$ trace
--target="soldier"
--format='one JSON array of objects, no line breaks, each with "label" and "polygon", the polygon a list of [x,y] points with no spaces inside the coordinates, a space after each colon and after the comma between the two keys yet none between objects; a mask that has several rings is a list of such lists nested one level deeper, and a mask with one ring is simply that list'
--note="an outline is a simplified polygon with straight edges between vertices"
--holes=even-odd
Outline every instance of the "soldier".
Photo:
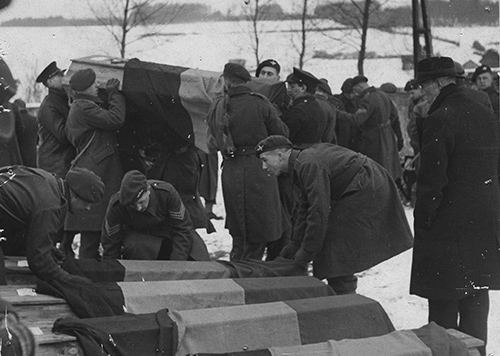
[{"label": "soldier", "polygon": [[289,129],[289,137],[293,144],[299,147],[306,147],[316,143],[322,142],[323,135],[327,126],[327,116],[314,96],[316,88],[320,81],[310,73],[294,67],[293,73],[288,76],[286,80],[287,86],[287,92],[292,100],[292,106],[284,113],[283,120]]},{"label": "soldier", "polygon": [[40,74],[35,81],[41,83],[48,88],[49,93],[43,100],[38,113],[38,126],[39,144],[37,154],[37,159],[38,167],[54,174],[59,177],[65,176],[75,155],[75,150],[66,136],[66,123],[69,110],[68,97],[62,85],[63,71],[57,67],[56,61],[49,64]]},{"label": "soldier", "polygon": [[100,241],[100,233],[105,213],[110,197],[119,189],[122,176],[122,169],[117,146],[116,132],[125,122],[125,100],[123,95],[118,91],[119,81],[115,79],[111,79],[107,82],[106,87],[109,109],[102,108],[103,102],[99,99],[95,72],[90,68],[77,71],[70,79],[70,86],[76,93],[75,97],[70,109],[66,126],[68,139],[76,149],[77,155],[71,165],[86,168],[100,176],[105,185],[104,197],[101,202],[88,211],[69,214],[64,228],[68,231],[81,232],[80,257],[89,258],[99,258],[98,248]]},{"label": "soldier", "polygon": [[[333,96],[338,102],[336,108],[340,111],[353,114],[359,109],[358,101],[352,89],[352,78],[347,78],[343,83],[341,87],[341,93]],[[336,131],[337,143],[340,145],[356,151],[357,149],[356,141],[359,131],[355,124],[351,121],[345,120],[337,120]]]},{"label": "soldier", "polygon": [[408,109],[408,117],[407,132],[410,139],[410,144],[416,156],[420,150],[419,143],[420,139],[418,131],[418,127],[421,127],[424,119],[427,115],[428,108],[429,108],[432,101],[427,100],[422,89],[416,80],[412,79],[406,83],[404,90],[409,93],[409,97],[410,101]]},{"label": "soldier", "polygon": [[473,90],[456,85],[456,74],[453,60],[448,57],[430,57],[417,63],[417,80],[429,96],[437,96],[429,109],[429,117],[424,122],[420,154],[420,166],[417,177],[417,191],[414,226],[415,235],[410,293],[429,299],[429,321],[433,321],[446,328],[455,328],[486,342],[489,301],[488,289],[500,289],[500,258],[498,221],[500,221],[499,148],[498,119],[487,106],[473,98],[470,94]]},{"label": "soldier", "polygon": [[281,68],[278,62],[272,59],[268,59],[266,60],[261,62],[258,66],[256,70],[255,76],[258,78],[263,78],[273,82],[278,82],[280,79],[280,70]]},{"label": "soldier", "polygon": [[262,168],[270,174],[277,175],[288,173],[299,192],[299,197],[291,241],[281,252],[281,256],[292,259],[301,266],[313,261],[313,272],[316,277],[328,280],[328,284],[339,294],[355,293],[357,280],[354,274],[385,260],[411,247],[411,232],[394,183],[387,171],[378,164],[365,156],[337,145],[321,143],[302,150],[292,149],[292,143],[283,136],[271,136],[259,142],[256,151],[262,161]]},{"label": "soldier", "polygon": [[104,251],[103,258],[119,258],[139,260],[143,259],[150,260],[209,260],[208,251],[203,241],[195,231],[188,213],[176,189],[169,183],[156,180],[147,180],[145,175],[136,170],[126,172],[122,180],[120,190],[111,197],[106,214],[102,231],[101,239]]},{"label": "soldier", "polygon": [[327,118],[327,123],[322,137],[320,142],[332,143],[336,143],[336,136],[335,129],[336,131],[337,113],[336,106],[338,105],[337,100],[333,98],[330,86],[329,87],[328,82],[326,79],[322,78],[316,88],[315,95],[318,102],[325,113]]},{"label": "soldier", "polygon": [[[6,240],[2,247],[5,253],[11,255],[22,255],[26,254],[29,267],[36,276],[45,281],[69,279],[69,274],[59,267],[55,259],[55,241],[59,240],[63,231],[64,221],[67,211],[87,210],[102,198],[104,190],[104,185],[101,179],[90,171],[80,168],[71,169],[67,174],[65,180],[57,177],[41,169],[31,168],[23,166],[8,166],[0,169],[0,228],[5,230]],[[21,231],[25,234],[13,236],[24,236],[23,240],[10,239],[11,233]]]},{"label": "soldier", "polygon": [[276,111],[267,98],[250,90],[245,84],[251,79],[250,75],[244,67],[233,63],[227,63],[224,68],[223,75],[228,94],[223,106],[226,114],[221,117],[225,120],[216,120],[220,115],[213,116],[209,123],[210,134],[215,139],[217,147],[223,154],[222,182],[223,194],[226,211],[226,225],[233,239],[233,246],[230,259],[235,260],[247,258],[261,259],[267,242],[277,240],[282,234],[282,225],[281,208],[276,178],[268,175],[261,169],[259,161],[255,155],[255,145],[264,138],[272,134],[286,134],[286,127],[277,116]]},{"label": "soldier", "polygon": [[488,94],[493,110],[497,118],[499,117],[499,93],[497,89],[493,85],[493,74],[490,67],[486,65],[483,65],[476,68],[473,75],[472,80],[476,85],[479,90],[483,91]]},{"label": "soldier", "polygon": [[361,100],[360,105],[366,108],[367,112],[366,120],[359,126],[359,135],[357,141],[357,151],[366,155],[380,164],[389,171],[391,175],[395,180],[401,178],[402,170],[398,153],[403,148],[404,143],[396,107],[384,92],[380,90],[368,85],[368,79],[363,76],[357,76],[352,79],[353,91]]}]

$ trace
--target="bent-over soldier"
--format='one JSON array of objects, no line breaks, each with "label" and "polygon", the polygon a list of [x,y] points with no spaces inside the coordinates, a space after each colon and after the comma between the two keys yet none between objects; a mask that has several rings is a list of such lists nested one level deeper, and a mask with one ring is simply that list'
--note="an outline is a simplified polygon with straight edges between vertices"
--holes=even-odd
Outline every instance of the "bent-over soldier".
[{"label": "bent-over soldier", "polygon": [[262,168],[273,176],[288,172],[293,184],[299,191],[291,241],[281,252],[282,257],[294,259],[297,264],[304,265],[313,260],[313,274],[318,278],[328,280],[328,284],[339,294],[354,293],[357,285],[357,279],[353,274],[369,268],[410,248],[412,244],[412,235],[394,182],[387,171],[378,164],[364,155],[334,144],[320,143],[302,150],[292,149],[292,143],[284,136],[271,136],[259,142],[256,151],[262,161]]},{"label": "bent-over soldier", "polygon": [[123,178],[119,192],[115,193],[110,200],[104,221],[101,238],[104,251],[104,258],[114,258],[158,260],[209,260],[208,251],[203,241],[194,229],[188,212],[175,188],[167,182],[156,180],[147,180],[145,175],[136,170],[126,172]]},{"label": "bent-over soldier", "polygon": [[[8,166],[0,169],[0,228],[5,230],[6,241],[2,246],[3,251],[10,255],[22,255],[26,254],[29,267],[34,274],[41,279],[47,281],[64,279],[70,275],[59,267],[54,257],[55,242],[60,240],[64,225],[65,216],[68,210],[75,212],[81,210],[89,210],[92,204],[103,198],[104,184],[100,178],[89,170],[78,168],[74,168],[67,173],[65,180],[41,169],[32,168],[23,166]],[[17,240],[18,236],[24,236],[23,240]],[[22,235],[13,233],[23,231]]]}]

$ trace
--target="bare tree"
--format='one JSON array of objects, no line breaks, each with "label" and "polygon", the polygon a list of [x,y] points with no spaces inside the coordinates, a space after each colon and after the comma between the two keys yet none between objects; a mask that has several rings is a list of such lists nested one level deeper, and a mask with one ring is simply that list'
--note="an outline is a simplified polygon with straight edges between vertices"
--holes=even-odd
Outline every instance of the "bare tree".
[{"label": "bare tree", "polygon": [[256,65],[257,67],[259,65],[261,58],[261,52],[260,54],[262,36],[265,31],[263,30],[262,21],[274,18],[283,14],[280,6],[272,0],[249,0],[244,2],[244,6],[243,11],[247,19],[251,25],[251,45],[254,53]]},{"label": "bare tree", "polygon": [[[307,33],[309,29],[308,26],[309,19],[308,12],[308,0],[301,0],[300,17],[300,24],[301,26],[299,30],[300,35],[299,44],[295,42],[292,35],[292,44],[296,50],[298,54],[299,58],[299,68],[302,69],[304,65],[307,46]],[[292,33],[296,31],[292,30]]]},{"label": "bare tree", "polygon": [[88,2],[89,7],[99,23],[105,27],[107,31],[111,34],[119,50],[121,58],[125,58],[126,50],[127,46],[143,37],[136,38],[132,40],[128,37],[131,30],[139,26],[149,26],[167,23],[172,21],[181,10],[182,6],[174,6],[171,14],[165,11],[169,3],[164,1],[159,3],[154,0],[107,0],[99,3],[99,7],[95,7]]}]

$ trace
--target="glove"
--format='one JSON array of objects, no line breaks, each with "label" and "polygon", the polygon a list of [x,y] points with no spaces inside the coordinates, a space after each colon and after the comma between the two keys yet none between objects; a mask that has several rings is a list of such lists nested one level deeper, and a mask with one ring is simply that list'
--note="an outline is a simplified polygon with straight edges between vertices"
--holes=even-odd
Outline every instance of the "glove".
[{"label": "glove", "polygon": [[106,82],[106,89],[107,91],[118,90],[120,83],[120,82],[118,79],[114,78],[110,79]]},{"label": "glove", "polygon": [[293,259],[299,247],[295,244],[292,242],[290,242],[282,249],[279,256],[287,259]]},{"label": "glove", "polygon": [[308,263],[313,259],[311,255],[304,250],[303,249],[299,249],[296,253],[294,259],[295,264],[299,265],[300,266],[307,266]]}]

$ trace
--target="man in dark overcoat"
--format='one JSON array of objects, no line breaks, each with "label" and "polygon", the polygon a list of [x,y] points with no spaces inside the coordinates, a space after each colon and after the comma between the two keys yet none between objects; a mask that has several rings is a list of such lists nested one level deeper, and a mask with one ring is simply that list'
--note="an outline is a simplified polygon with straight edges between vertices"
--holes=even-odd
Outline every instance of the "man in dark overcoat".
[{"label": "man in dark overcoat", "polygon": [[450,57],[431,57],[418,62],[417,79],[429,95],[438,94],[430,108],[428,118],[424,121],[420,154],[421,160],[417,180],[417,190],[414,225],[415,237],[410,292],[428,299],[429,309],[429,321],[434,321],[446,328],[454,328],[485,341],[487,336],[487,320],[489,305],[488,289],[500,289],[500,233],[499,229],[500,209],[499,166],[500,160],[499,149],[498,120],[488,106],[475,100],[469,93],[471,89],[457,86],[453,61]]},{"label": "man in dark overcoat", "polygon": [[403,148],[404,144],[403,137],[401,131],[399,119],[396,107],[386,94],[379,89],[368,85],[368,79],[363,76],[357,76],[352,79],[353,90],[360,99],[360,105],[367,109],[367,118],[359,127],[359,135],[357,141],[357,151],[362,153],[374,160],[388,170],[394,179],[400,178],[402,174],[402,170],[398,152]]},{"label": "man in dark overcoat", "polygon": [[291,106],[285,113],[283,117],[283,122],[288,126],[289,132],[289,137],[293,144],[300,147],[306,147],[316,143],[322,142],[322,138],[326,128],[328,119],[327,114],[321,107],[314,95],[317,85],[321,82],[310,73],[294,67],[293,73],[288,76],[286,80],[287,88],[287,93],[292,100]]},{"label": "man in dark overcoat", "polygon": [[101,236],[104,253],[104,258],[121,258],[137,260],[143,259],[150,260],[209,260],[208,251],[203,241],[194,229],[188,212],[179,194],[173,186],[167,182],[156,180],[148,180],[145,175],[135,169],[126,173],[122,180],[120,190],[111,197],[106,214]]},{"label": "man in dark overcoat", "polygon": [[227,99],[224,105],[225,109],[224,122],[209,121],[209,129],[223,155],[222,176],[221,174],[224,201],[226,212],[226,225],[233,239],[233,246],[230,258],[234,260],[249,258],[261,259],[266,243],[280,238],[283,229],[281,207],[276,177],[269,176],[261,168],[260,162],[255,155],[255,146],[259,141],[272,134],[287,134],[287,128],[278,117],[275,109],[266,97],[253,92],[244,84],[250,80],[250,75],[246,69],[238,64],[230,63],[225,65],[223,74],[228,93]]},{"label": "man in dark overcoat", "polygon": [[[332,96],[338,101],[336,107],[339,112],[344,112],[353,114],[359,109],[358,99],[353,92],[352,85],[352,78],[347,78],[343,83],[341,87],[341,93]],[[355,123],[345,120],[337,120],[336,128],[337,144],[356,151],[356,140],[358,137],[358,129]]]},{"label": "man in dark overcoat", "polygon": [[263,169],[274,176],[288,172],[299,193],[291,241],[281,252],[282,257],[294,259],[296,263],[302,266],[313,260],[313,275],[321,279],[327,279],[330,286],[339,294],[354,293],[356,289],[357,279],[353,274],[369,268],[412,247],[412,235],[394,182],[388,172],[378,164],[364,155],[336,145],[321,143],[302,150],[293,149],[290,141],[282,136],[270,136],[259,143],[256,150],[262,162]]},{"label": "man in dark overcoat", "polygon": [[[69,277],[68,273],[59,267],[55,259],[55,242],[60,240],[63,230],[65,217],[68,210],[75,212],[79,210],[86,210],[102,198],[104,190],[104,184],[98,176],[88,170],[80,168],[74,168],[67,173],[65,180],[41,169],[32,168],[23,166],[8,166],[0,169],[0,226],[6,239],[2,246],[3,251],[9,255],[22,255],[26,254],[29,267],[36,276],[45,281],[62,280]],[[22,236],[23,240],[16,240]]]},{"label": "man in dark overcoat", "polygon": [[59,177],[65,176],[75,155],[75,150],[66,136],[66,123],[69,110],[68,96],[63,88],[63,71],[57,67],[55,60],[45,68],[36,79],[36,83],[41,83],[48,88],[48,94],[41,103],[37,116],[38,122],[38,129],[39,143],[37,153],[37,159],[38,167],[54,174]]},{"label": "man in dark overcoat", "polygon": [[73,166],[87,168],[100,176],[105,185],[104,197],[100,203],[95,205],[88,211],[68,215],[65,228],[68,231],[81,232],[80,257],[89,258],[95,258],[99,256],[98,249],[100,241],[100,233],[106,210],[110,197],[119,190],[121,179],[123,174],[117,146],[117,137],[116,132],[125,122],[125,100],[123,95],[118,91],[119,81],[111,78],[106,85],[106,89],[108,97],[108,108],[103,108],[103,103],[98,96],[98,91],[95,80],[97,76],[91,68],[78,71],[70,78],[70,86],[76,93],[68,115],[66,130],[68,139],[76,149],[76,156],[73,162]]}]

